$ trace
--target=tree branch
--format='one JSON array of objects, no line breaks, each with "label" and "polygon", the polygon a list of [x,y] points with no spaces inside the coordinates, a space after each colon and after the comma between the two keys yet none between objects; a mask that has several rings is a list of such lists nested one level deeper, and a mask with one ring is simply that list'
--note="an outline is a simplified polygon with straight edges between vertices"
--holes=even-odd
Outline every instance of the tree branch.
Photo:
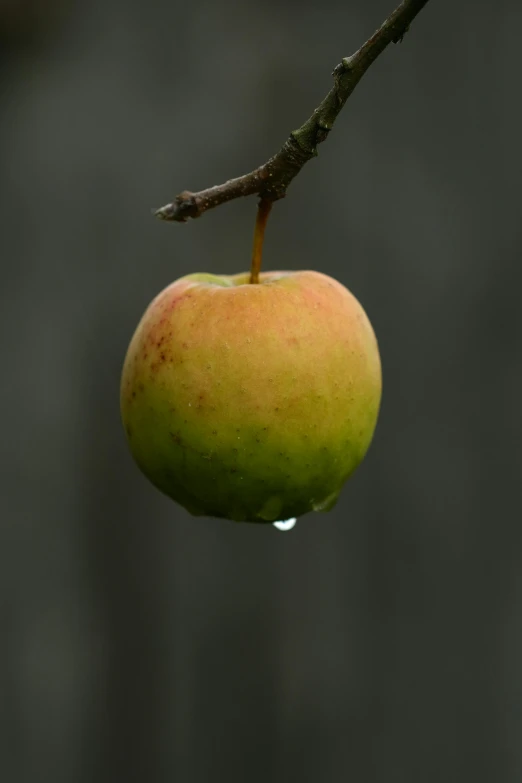
[{"label": "tree branch", "polygon": [[178,195],[173,203],[165,205],[154,213],[158,218],[169,221],[184,222],[189,218],[199,217],[206,211],[238,197],[259,194],[264,201],[274,201],[284,197],[291,182],[308,160],[317,155],[317,145],[327,138],[336,118],[358,83],[370,66],[389,44],[401,42],[412,21],[429,0],[404,0],[374,34],[360,48],[355,54],[342,60],[333,71],[334,85],[307,121],[297,130],[292,132],[280,151],[262,165],[250,173],[198,192],[184,191]]}]

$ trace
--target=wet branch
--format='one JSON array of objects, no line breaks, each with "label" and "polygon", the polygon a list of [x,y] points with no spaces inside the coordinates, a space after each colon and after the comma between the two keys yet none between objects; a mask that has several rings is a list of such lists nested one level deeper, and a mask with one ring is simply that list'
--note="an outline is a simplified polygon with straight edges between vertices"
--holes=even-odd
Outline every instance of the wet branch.
[{"label": "wet branch", "polygon": [[258,194],[265,201],[274,201],[284,197],[291,182],[307,161],[317,155],[317,145],[327,138],[337,116],[358,83],[370,66],[389,44],[401,42],[412,21],[429,0],[404,0],[381,26],[361,47],[355,54],[342,60],[333,71],[334,85],[307,121],[297,130],[292,132],[280,151],[262,165],[250,173],[198,192],[183,191],[170,203],[155,211],[156,217],[169,221],[184,222],[189,218],[199,217],[206,211],[238,197]]}]

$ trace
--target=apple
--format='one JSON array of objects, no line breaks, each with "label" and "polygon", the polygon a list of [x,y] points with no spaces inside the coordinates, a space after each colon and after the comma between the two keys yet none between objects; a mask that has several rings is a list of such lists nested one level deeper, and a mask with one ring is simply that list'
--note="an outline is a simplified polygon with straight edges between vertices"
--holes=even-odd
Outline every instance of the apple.
[{"label": "apple", "polygon": [[250,284],[248,273],[229,276],[190,274],[169,285],[148,306],[131,341],[124,363],[121,385],[121,413],[130,449],[140,469],[157,488],[194,514],[252,522],[270,522],[332,508],[344,484],[366,454],[375,429],[381,397],[381,366],[377,342],[371,324],[359,302],[341,283],[317,271],[280,271],[261,273],[258,284]]}]

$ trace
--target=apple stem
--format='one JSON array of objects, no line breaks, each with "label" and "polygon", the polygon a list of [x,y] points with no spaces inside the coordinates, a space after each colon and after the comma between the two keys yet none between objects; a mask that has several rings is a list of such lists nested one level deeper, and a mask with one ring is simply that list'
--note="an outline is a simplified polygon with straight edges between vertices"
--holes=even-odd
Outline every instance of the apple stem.
[{"label": "apple stem", "polygon": [[267,222],[272,206],[273,202],[267,199],[261,198],[258,204],[258,207],[254,232],[250,280],[250,284],[255,284],[259,283],[259,276],[261,267],[264,236]]}]

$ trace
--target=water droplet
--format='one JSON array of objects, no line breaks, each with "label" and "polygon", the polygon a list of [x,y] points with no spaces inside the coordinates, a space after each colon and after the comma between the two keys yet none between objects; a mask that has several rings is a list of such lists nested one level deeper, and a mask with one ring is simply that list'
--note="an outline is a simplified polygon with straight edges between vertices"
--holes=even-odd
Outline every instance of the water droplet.
[{"label": "water droplet", "polygon": [[324,512],[331,511],[337,503],[339,496],[339,492],[337,491],[332,493],[328,496],[320,501],[312,500],[311,503],[313,510],[317,512]]},{"label": "water droplet", "polygon": [[297,519],[295,518],[291,518],[284,521],[277,521],[272,523],[275,528],[281,531],[287,531],[292,529],[296,525]]}]

